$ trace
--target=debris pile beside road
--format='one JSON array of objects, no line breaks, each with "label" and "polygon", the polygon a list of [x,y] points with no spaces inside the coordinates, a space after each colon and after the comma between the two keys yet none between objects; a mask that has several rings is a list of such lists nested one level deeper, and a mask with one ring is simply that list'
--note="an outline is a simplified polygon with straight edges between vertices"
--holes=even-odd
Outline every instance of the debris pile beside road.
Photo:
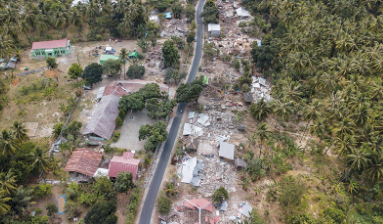
[{"label": "debris pile beside road", "polygon": [[251,89],[251,93],[253,94],[254,103],[255,103],[259,102],[262,98],[267,102],[271,101],[272,99],[271,95],[270,97],[271,88],[267,83],[265,78],[253,76],[252,79]]}]

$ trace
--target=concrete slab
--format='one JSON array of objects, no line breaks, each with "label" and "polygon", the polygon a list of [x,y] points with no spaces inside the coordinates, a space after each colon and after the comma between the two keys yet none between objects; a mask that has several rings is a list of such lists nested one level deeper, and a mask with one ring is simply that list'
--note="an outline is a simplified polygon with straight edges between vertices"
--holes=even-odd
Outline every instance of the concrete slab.
[{"label": "concrete slab", "polygon": [[147,116],[148,111],[145,108],[143,111],[139,111],[135,112],[132,113],[128,112],[124,120],[124,122],[120,130],[120,138],[118,142],[110,144],[112,145],[110,146],[136,151],[143,150],[146,140],[142,141],[139,141],[138,136],[141,125],[150,124],[154,124],[157,120],[151,118]]}]

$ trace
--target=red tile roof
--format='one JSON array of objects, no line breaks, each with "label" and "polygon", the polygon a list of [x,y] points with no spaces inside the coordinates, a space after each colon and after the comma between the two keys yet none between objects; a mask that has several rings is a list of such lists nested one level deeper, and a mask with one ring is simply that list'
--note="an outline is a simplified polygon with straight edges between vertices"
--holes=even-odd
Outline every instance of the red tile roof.
[{"label": "red tile roof", "polygon": [[39,49],[48,49],[55,48],[66,47],[67,45],[67,38],[59,40],[45,41],[37,42],[33,42],[32,46],[32,50]]},{"label": "red tile roof", "polygon": [[140,162],[140,160],[136,159],[134,159],[134,154],[130,152],[123,152],[125,153],[121,156],[114,156],[110,162],[109,165],[109,169],[108,176],[111,177],[117,177],[117,175],[121,172],[131,172],[133,176],[133,182],[135,182],[138,169],[138,166]]},{"label": "red tile roof", "polygon": [[92,150],[87,148],[80,148],[73,152],[68,161],[65,167],[65,171],[68,172],[76,172],[90,176],[93,176],[97,169],[101,161],[103,154]]},{"label": "red tile roof", "polygon": [[202,209],[207,210],[211,212],[213,211],[213,208],[212,203],[204,199],[200,198],[199,199],[195,199],[187,200],[184,201],[184,206],[185,206],[192,209]]}]

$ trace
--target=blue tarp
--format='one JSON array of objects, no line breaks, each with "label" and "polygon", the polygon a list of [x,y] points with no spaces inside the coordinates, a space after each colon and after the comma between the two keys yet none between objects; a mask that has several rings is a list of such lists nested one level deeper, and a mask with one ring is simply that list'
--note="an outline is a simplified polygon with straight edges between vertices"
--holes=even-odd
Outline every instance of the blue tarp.
[{"label": "blue tarp", "polygon": [[64,207],[66,204],[66,199],[65,195],[61,195],[63,196],[59,196],[58,199],[58,206],[59,204],[58,208],[59,212],[60,215],[64,213],[65,213],[65,209],[62,211],[61,212],[60,205],[60,198],[63,198],[64,202]]},{"label": "blue tarp", "polygon": [[166,19],[171,19],[172,17],[172,16],[171,12],[165,12],[164,14]]}]

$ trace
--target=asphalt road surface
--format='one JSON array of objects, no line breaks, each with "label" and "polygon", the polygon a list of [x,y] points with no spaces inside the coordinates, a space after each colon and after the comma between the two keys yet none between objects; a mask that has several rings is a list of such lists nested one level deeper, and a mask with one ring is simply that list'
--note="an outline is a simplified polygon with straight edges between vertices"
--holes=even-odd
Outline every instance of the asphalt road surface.
[{"label": "asphalt road surface", "polygon": [[[164,148],[157,166],[157,168],[152,179],[142,210],[139,223],[142,224],[150,224],[151,220],[152,212],[154,208],[158,192],[170,157],[182,118],[183,112],[180,110],[185,111],[186,103],[178,104],[176,115],[173,120],[172,125],[170,129],[168,137],[165,143]],[[201,59],[202,54],[203,34],[203,25],[202,20],[199,16],[202,11],[205,0],[200,0],[197,10],[196,17],[198,29],[196,35],[196,49],[194,57],[190,71],[187,81],[188,83],[192,82],[195,78],[198,70]]]}]

